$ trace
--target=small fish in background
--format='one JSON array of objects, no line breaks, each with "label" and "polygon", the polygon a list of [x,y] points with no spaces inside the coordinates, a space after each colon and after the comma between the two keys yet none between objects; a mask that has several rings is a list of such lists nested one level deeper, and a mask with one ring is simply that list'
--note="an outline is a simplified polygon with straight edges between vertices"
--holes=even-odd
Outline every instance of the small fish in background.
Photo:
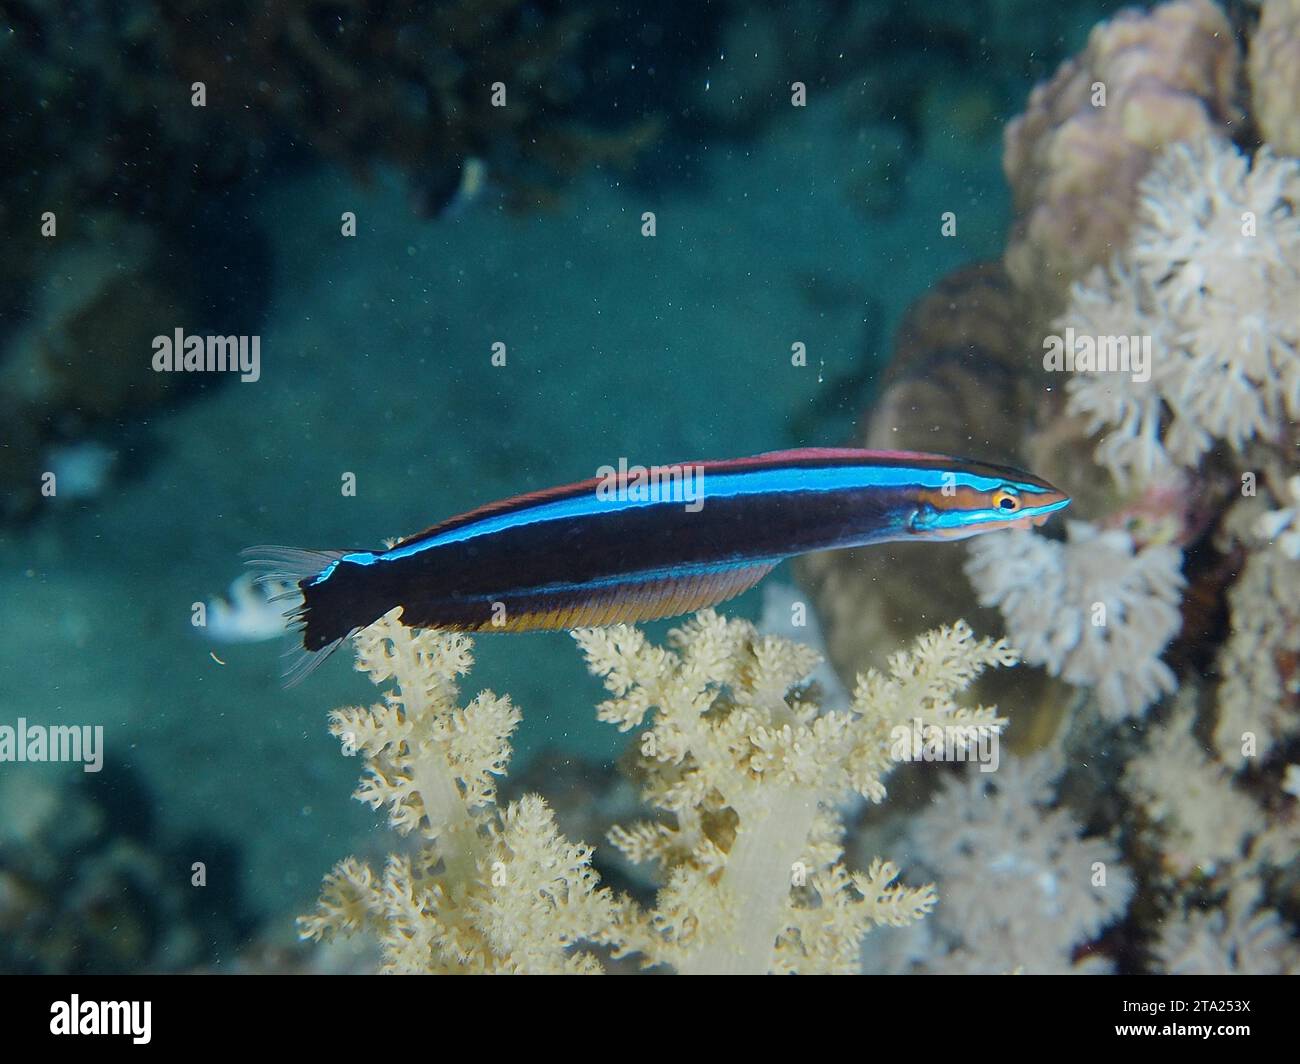
[{"label": "small fish in background", "polygon": [[263,579],[252,573],[245,573],[234,580],[225,596],[214,598],[206,604],[206,626],[202,631],[214,641],[231,644],[270,641],[288,632],[294,614],[302,607],[302,595],[292,582],[273,579]]},{"label": "small fish in background", "polygon": [[440,171],[427,178],[416,191],[416,209],[423,217],[445,219],[458,217],[480,198],[488,186],[488,170],[486,162],[476,157],[471,156],[464,159],[457,168]]},{"label": "small fish in background", "polygon": [[310,550],[273,546],[249,548],[244,556],[281,584],[297,585],[303,600],[292,619],[306,653],[288,672],[289,683],[297,683],[347,637],[401,606],[401,622],[407,627],[486,632],[571,629],[676,616],[721,603],[754,586],[782,560],[813,551],[913,540],[943,541],[1042,524],[1071,501],[1063,492],[1031,474],[1003,466],[923,453],[809,448],[728,460],[653,467],[678,473],[680,491],[646,495],[629,490],[624,469],[611,497],[604,476],[509,498],[450,519],[380,550]]},{"label": "small fish in background", "polygon": [[93,439],[52,446],[45,455],[45,467],[55,478],[55,500],[67,502],[91,499],[100,496],[111,481],[118,462],[118,452]]}]

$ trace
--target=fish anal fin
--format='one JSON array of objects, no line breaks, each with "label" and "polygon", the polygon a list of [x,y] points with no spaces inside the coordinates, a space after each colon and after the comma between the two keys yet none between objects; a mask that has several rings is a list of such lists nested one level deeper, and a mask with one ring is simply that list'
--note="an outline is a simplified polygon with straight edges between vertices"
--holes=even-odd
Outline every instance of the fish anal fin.
[{"label": "fish anal fin", "polygon": [[565,630],[582,627],[596,627],[621,623],[635,623],[690,613],[731,599],[753,587],[776,566],[776,561],[678,577],[666,577],[590,590],[567,591],[548,602],[546,593],[540,593],[531,601],[513,611],[507,610],[499,623],[488,622],[472,626],[481,631]]}]

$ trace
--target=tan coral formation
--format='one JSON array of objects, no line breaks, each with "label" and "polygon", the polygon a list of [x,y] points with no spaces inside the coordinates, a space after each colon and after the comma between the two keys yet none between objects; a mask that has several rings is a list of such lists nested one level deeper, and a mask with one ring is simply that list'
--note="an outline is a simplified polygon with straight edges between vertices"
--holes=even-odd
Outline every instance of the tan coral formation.
[{"label": "tan coral formation", "polygon": [[991,707],[961,708],[954,698],[985,670],[1017,660],[1004,641],[978,640],[964,623],[930,633],[890,659],[888,675],[873,670],[861,676],[849,710],[824,712],[800,694],[799,684],[820,660],[812,649],[773,637],[761,637],[751,625],[706,611],[672,634],[670,650],[653,646],[633,627],[575,632],[593,672],[602,677],[613,697],[599,707],[599,717],[626,730],[650,722],[641,739],[647,777],[644,800],[664,818],[616,833],[611,840],[636,861],[654,860],[663,868],[654,912],[626,912],[620,926],[623,948],[686,973],[855,972],[860,938],[874,925],[901,926],[920,918],[935,903],[932,890],[895,887],[896,867],[877,860],[864,875],[844,869],[838,806],[855,792],[877,802],[885,797],[884,781],[895,765],[896,728],[960,726],[971,743],[978,733],[998,733],[1006,723]]},{"label": "tan coral formation", "polygon": [[999,733],[1006,723],[992,707],[960,707],[955,698],[984,670],[1016,661],[1006,642],[977,639],[964,623],[932,632],[889,662],[889,672],[863,675],[849,709],[823,711],[803,685],[820,658],[810,649],[706,610],[671,633],[669,647],[657,647],[629,625],[574,632],[591,668],[611,693],[597,715],[625,731],[648,725],[638,738],[646,800],[657,819],[615,828],[610,840],[633,861],[655,864],[662,872],[656,906],[648,911],[598,885],[589,847],[563,838],[545,801],[530,794],[502,809],[495,800],[495,780],[505,772],[518,712],[508,700],[485,692],[461,707],[457,683],[473,662],[468,636],[406,630],[394,613],[355,637],[359,667],[386,689],[383,703],[331,713],[331,731],[367,762],[356,798],[388,812],[391,826],[422,841],[417,850],[392,855],[381,873],[350,857],[327,876],[316,913],[299,920],[302,937],[320,940],[366,932],[380,940],[385,972],[599,972],[603,967],[591,944],[685,972],[849,972],[858,970],[860,938],[873,926],[906,926],[928,913],[936,901],[932,887],[900,887],[896,865],[876,859],[863,872],[845,868],[838,804],[855,792],[879,802],[899,755],[898,728],[941,728],[960,751]]},{"label": "tan coral formation", "polygon": [[1250,40],[1247,62],[1253,116],[1263,137],[1275,150],[1291,156],[1300,156],[1300,0],[1263,0],[1259,25]]},{"label": "tan coral formation", "polygon": [[[1296,169],[1297,0],[1267,3],[1249,49],[1255,125],[1238,112],[1238,60],[1233,26],[1209,0],[1177,0],[1146,13],[1127,11],[1096,28],[1086,51],[1041,88],[1007,136],[1007,167],[1018,215],[1004,262],[1014,286],[1001,318],[988,298],[996,286],[944,283],[927,299],[911,351],[901,342],[864,436],[869,445],[968,452],[982,445],[1061,484],[1075,496],[1065,542],[1040,534],[988,536],[970,541],[968,570],[983,603],[1001,609],[1009,638],[1026,657],[1080,686],[1079,697],[1059,700],[1068,721],[1057,736],[1075,766],[1066,783],[1086,823],[1119,826],[1138,892],[1124,935],[1124,966],[1179,971],[1294,971],[1294,911],[1300,892],[1300,821],[1293,747],[1300,732],[1300,475],[1296,463],[1300,406],[1300,223],[1300,170]],[[837,665],[906,637],[926,611],[962,602],[940,551],[921,556],[892,550],[810,558],[799,571],[813,591]],[[1151,338],[1151,375],[1076,365],[1071,373],[1046,373],[1042,328],[1099,339]],[[970,913],[955,931],[941,918],[924,922],[913,941],[928,962],[978,965],[963,944],[965,925],[978,921],[980,890],[951,896]],[[1139,748],[1133,741],[1149,713],[1159,721]],[[1005,351],[1005,358],[973,359],[971,349]],[[1106,106],[1092,107],[1096,82],[1105,83]],[[1250,144],[1256,130],[1274,143]]]},{"label": "tan coral formation", "polygon": [[[1300,733],[1300,564],[1275,546],[1260,550],[1257,538],[1248,535],[1247,542],[1256,548],[1249,551],[1240,576],[1228,592],[1229,634],[1219,656],[1218,716],[1213,741],[1221,758],[1235,768],[1272,753],[1275,747]],[[1258,528],[1261,507],[1242,500],[1229,520],[1238,526],[1248,522]]]},{"label": "tan coral formation", "polygon": [[[1130,245],[1072,289],[1070,306],[1054,325],[1058,335],[1150,339],[1149,373],[1137,373],[1138,366],[1075,366],[1067,380],[1068,410],[1099,436],[1093,456],[1122,490],[1089,525],[1071,523],[1065,548],[1036,536],[973,542],[969,571],[984,605],[997,604],[1026,659],[1094,690],[1104,716],[1138,715],[1176,685],[1176,677],[1159,659],[1179,629],[1181,554],[1172,546],[1197,538],[1219,514],[1196,514],[1186,500],[1196,500],[1203,509],[1238,489],[1220,468],[1229,460],[1253,476],[1251,462],[1286,468],[1300,402],[1300,328],[1294,312],[1300,281],[1300,228],[1292,206],[1300,197],[1300,167],[1262,147],[1252,159],[1218,138],[1179,143],[1162,154],[1139,187],[1141,207]],[[1271,677],[1259,624],[1234,609],[1234,635],[1225,667],[1220,747],[1225,752],[1256,730],[1261,753],[1275,743],[1291,695]],[[1114,641],[1079,638],[1077,621],[1092,604],[1108,602],[1100,584],[1123,573],[1118,554],[1090,556],[1086,565],[1064,565],[1073,556],[1127,536],[1133,575],[1148,574],[1109,606],[1110,623],[1126,634]],[[1290,585],[1279,559],[1250,558],[1241,594],[1260,599],[1257,574],[1268,567],[1277,586]],[[1286,547],[1291,512],[1285,505],[1268,521]],[[1291,638],[1276,608],[1268,610],[1269,630]]]},{"label": "tan coral formation", "polygon": [[1093,28],[1085,52],[1063,64],[1051,80],[1033,89],[1025,113],[1010,123],[1005,133],[1004,168],[1013,193],[1016,216],[1006,251],[1007,269],[1018,285],[1046,309],[1057,307],[1069,286],[1125,242],[1136,203],[1136,188],[1155,156],[1165,145],[1214,132],[1239,121],[1235,100],[1239,59],[1232,30],[1222,10],[1208,0],[1175,0],[1146,12],[1127,10]]},{"label": "tan coral formation", "polygon": [[331,732],[342,741],[345,752],[364,755],[367,769],[354,796],[375,808],[387,808],[390,826],[423,842],[415,852],[391,855],[381,873],[350,857],[339,863],[325,881],[316,913],[299,919],[301,936],[320,941],[367,931],[379,939],[385,972],[590,973],[601,970],[598,958],[580,944],[596,940],[612,921],[616,902],[590,867],[591,849],[564,839],[543,799],[531,794],[503,809],[495,804],[495,779],[504,773],[511,753],[509,738],[521,717],[509,700],[486,692],[460,707],[457,682],[472,666],[472,640],[462,635],[414,631],[401,625],[396,610],[355,637],[358,667],[377,685],[387,685],[381,704],[346,708],[331,713]]}]

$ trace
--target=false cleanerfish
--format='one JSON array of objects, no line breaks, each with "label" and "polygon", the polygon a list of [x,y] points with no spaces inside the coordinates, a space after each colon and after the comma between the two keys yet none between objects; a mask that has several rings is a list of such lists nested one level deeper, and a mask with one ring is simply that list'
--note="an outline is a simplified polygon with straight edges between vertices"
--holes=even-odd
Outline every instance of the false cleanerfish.
[{"label": "false cleanerfish", "polygon": [[506,499],[460,515],[380,550],[320,551],[278,547],[252,548],[244,553],[274,578],[295,583],[303,599],[293,618],[307,656],[288,672],[290,683],[299,680],[346,637],[401,606],[401,622],[409,627],[469,631],[559,629],[642,621],[682,614],[722,602],[750,588],[783,560],[807,552],[896,541],[957,539],[1006,528],[1027,528],[1070,504],[1068,496],[1038,477],[1012,468],[930,454],[839,449],[799,449],[738,459],[649,467],[606,467],[597,478]]}]

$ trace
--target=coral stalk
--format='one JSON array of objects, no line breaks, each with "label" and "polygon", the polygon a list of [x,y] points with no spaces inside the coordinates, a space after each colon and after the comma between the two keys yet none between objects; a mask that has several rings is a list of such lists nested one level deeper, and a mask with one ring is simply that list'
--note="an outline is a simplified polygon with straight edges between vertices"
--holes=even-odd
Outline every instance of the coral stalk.
[{"label": "coral stalk", "polygon": [[738,900],[735,916],[726,933],[713,938],[679,967],[682,974],[764,975],[772,968],[775,940],[784,927],[784,903],[790,892],[792,868],[804,857],[818,810],[818,796],[810,789],[792,788],[776,795],[763,804],[737,811],[744,827],[739,832],[718,883],[719,894]]}]

